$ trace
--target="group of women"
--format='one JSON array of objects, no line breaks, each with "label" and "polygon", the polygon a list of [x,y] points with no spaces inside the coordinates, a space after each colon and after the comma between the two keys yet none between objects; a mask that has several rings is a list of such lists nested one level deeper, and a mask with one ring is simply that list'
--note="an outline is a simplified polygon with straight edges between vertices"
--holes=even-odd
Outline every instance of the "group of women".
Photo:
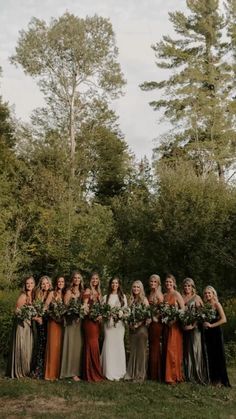
[{"label": "group of women", "polygon": [[[177,321],[171,321],[164,325],[159,316],[137,322],[129,325],[129,358],[127,364],[124,340],[126,327],[121,319],[116,323],[111,319],[103,324],[104,338],[100,355],[99,339],[101,334],[102,319],[99,315],[95,321],[86,316],[83,320],[75,319],[65,324],[46,317],[36,317],[32,320],[14,324],[11,348],[7,371],[7,375],[13,378],[28,376],[50,380],[62,378],[71,378],[75,381],[82,379],[92,382],[98,382],[104,380],[129,380],[142,381],[147,378],[169,384],[176,384],[185,380],[198,383],[230,386],[227,374],[221,325],[227,321],[214,287],[208,286],[204,289],[203,300],[211,305],[216,314],[215,319],[200,326],[198,322],[184,327]],[[66,290],[64,277],[59,277],[53,291],[50,280],[46,275],[41,278],[37,287],[32,276],[25,280],[24,289],[16,302],[17,310],[24,305],[32,305],[34,299],[40,299],[44,304],[46,310],[53,301],[63,301],[67,306],[73,298],[92,307],[95,303],[108,304],[112,307],[122,308],[128,305],[127,299],[122,290],[120,279],[114,276],[109,282],[107,294],[102,297],[98,272],[92,273],[89,286],[84,289],[82,274],[76,271],[72,275],[70,285]],[[175,277],[169,273],[165,280],[165,293],[161,292],[161,284],[159,275],[152,275],[149,280],[149,293],[146,298],[142,281],[133,281],[129,303],[129,307],[140,304],[144,306],[161,305],[163,302],[182,310],[192,306],[197,307],[204,305],[202,299],[196,292],[194,281],[190,278],[184,279],[182,295],[177,291]]]}]

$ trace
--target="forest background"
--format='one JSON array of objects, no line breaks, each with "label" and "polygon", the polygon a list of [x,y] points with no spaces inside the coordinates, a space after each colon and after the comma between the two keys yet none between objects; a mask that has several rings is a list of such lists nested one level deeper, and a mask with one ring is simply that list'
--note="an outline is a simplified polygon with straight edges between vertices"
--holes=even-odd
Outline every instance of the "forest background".
[{"label": "forest background", "polygon": [[[144,91],[155,90],[158,99],[150,104],[154,110],[162,110],[162,116],[168,123],[168,131],[159,137],[151,163],[144,157],[140,162],[130,153],[111,102],[125,92],[125,77],[120,67],[113,29],[109,20],[96,15],[82,19],[68,12],[48,23],[33,17],[27,29],[21,31],[11,62],[35,79],[44,95],[45,107],[36,109],[32,114],[31,123],[21,123],[11,112],[8,104],[0,98],[0,282],[2,306],[1,316],[5,315],[7,297],[15,294],[26,274],[32,272],[37,280],[43,273],[53,277],[64,274],[68,279],[73,269],[80,269],[86,279],[94,268],[102,275],[104,290],[109,278],[115,274],[121,276],[126,292],[133,280],[140,279],[146,284],[151,273],[159,273],[162,279],[167,272],[174,273],[179,284],[187,275],[195,279],[200,295],[205,284],[212,284],[225,300],[230,320],[228,340],[235,341],[236,239],[236,0],[226,0],[222,6],[218,0],[187,0],[187,13],[177,11],[168,15],[176,34],[172,37],[165,35],[152,46],[157,67],[165,70],[163,81],[140,81],[140,88]],[[8,319],[1,333],[5,336]]]}]

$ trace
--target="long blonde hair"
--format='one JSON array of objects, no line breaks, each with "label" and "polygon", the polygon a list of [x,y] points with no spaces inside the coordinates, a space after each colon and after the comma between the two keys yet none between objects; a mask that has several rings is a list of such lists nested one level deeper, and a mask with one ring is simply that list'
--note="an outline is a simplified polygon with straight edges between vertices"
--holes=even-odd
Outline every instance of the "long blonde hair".
[{"label": "long blonde hair", "polygon": [[[40,278],[38,283],[36,287],[35,294],[35,298],[38,299],[42,299],[40,298],[44,297],[45,301],[48,296],[53,287],[52,288],[52,283],[50,278],[46,275],[45,275]],[[49,284],[49,288],[45,296],[43,292],[42,291],[42,283],[45,279],[47,280]]]},{"label": "long blonde hair", "polygon": [[[90,288],[93,293],[94,289],[98,294],[101,299],[102,294],[101,293],[101,282],[100,277],[97,271],[95,271],[91,273],[90,280]],[[98,282],[99,280],[97,287],[96,289],[92,284],[92,280],[93,276],[96,276],[94,275],[98,276]]]},{"label": "long blonde hair", "polygon": [[[135,280],[132,285],[131,290],[130,305],[131,305],[136,301],[138,300],[139,303],[144,303],[145,301],[145,293],[143,285],[141,281],[139,280]],[[138,285],[140,288],[140,293],[136,300],[133,294],[133,287],[134,285]]]},{"label": "long blonde hair", "polygon": [[182,284],[183,288],[183,294],[185,295],[184,289],[184,285],[187,283],[189,283],[192,287],[192,295],[196,295],[196,287],[194,282],[192,278],[187,277],[187,278],[184,279]]},{"label": "long blonde hair", "polygon": [[203,291],[203,298],[205,303],[206,301],[206,300],[204,296],[206,290],[208,290],[212,291],[213,295],[213,300],[214,298],[215,302],[218,302],[218,298],[217,291],[216,292],[215,288],[210,285],[209,285],[205,287]]}]

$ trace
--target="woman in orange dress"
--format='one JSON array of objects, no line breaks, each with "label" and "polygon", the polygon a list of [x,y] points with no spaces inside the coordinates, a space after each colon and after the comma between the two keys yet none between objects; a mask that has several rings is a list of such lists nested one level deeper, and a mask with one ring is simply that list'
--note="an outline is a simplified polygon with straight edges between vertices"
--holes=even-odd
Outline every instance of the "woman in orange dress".
[{"label": "woman in orange dress", "polygon": [[[183,336],[182,331],[180,325],[177,321],[172,321],[169,323],[164,325],[163,332],[163,363],[164,381],[168,384],[175,384],[183,381]],[[180,309],[184,310],[184,302],[182,297],[180,293],[176,291],[176,281],[174,275],[168,274],[166,278],[165,283],[166,292],[164,295],[164,301],[170,305]]]},{"label": "woman in orange dress", "polygon": [[[102,373],[101,365],[100,361],[99,338],[101,321],[102,319],[93,320],[86,318],[83,323],[84,329],[84,357],[83,374],[83,378],[87,381],[94,382],[98,382],[104,380]],[[90,283],[90,287],[85,290],[83,298],[85,305],[86,303],[90,307],[95,303],[100,303],[102,297],[100,287],[100,280],[99,276],[97,272],[93,272],[91,276]]]},{"label": "woman in orange dress", "polygon": [[[149,351],[148,374],[148,378],[152,380],[156,380],[160,382],[162,374],[161,373],[161,342],[162,330],[163,326],[159,317],[154,316],[149,326],[148,332],[149,344]],[[150,292],[148,298],[149,303],[151,307],[155,305],[156,306],[163,302],[163,295],[161,291],[161,283],[159,275],[154,274],[149,278],[149,282]]]},{"label": "woman in orange dress", "polygon": [[[49,319],[48,324],[47,342],[46,346],[45,367],[45,380],[55,380],[59,378],[60,370],[61,357],[62,341],[62,323],[57,322],[53,319]],[[52,301],[63,301],[63,298],[65,290],[65,278],[61,276],[57,278],[56,283],[55,290],[50,293],[46,301],[46,307],[48,307]]]}]

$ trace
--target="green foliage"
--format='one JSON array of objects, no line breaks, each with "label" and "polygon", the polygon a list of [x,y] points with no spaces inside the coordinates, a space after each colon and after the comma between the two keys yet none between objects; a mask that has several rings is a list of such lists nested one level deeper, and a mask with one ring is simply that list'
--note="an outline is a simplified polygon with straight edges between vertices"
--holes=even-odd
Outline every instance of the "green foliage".
[{"label": "green foliage", "polygon": [[0,352],[3,357],[6,358],[8,354],[11,335],[12,329],[12,323],[13,315],[17,298],[19,294],[19,291],[9,292],[0,291]]}]

